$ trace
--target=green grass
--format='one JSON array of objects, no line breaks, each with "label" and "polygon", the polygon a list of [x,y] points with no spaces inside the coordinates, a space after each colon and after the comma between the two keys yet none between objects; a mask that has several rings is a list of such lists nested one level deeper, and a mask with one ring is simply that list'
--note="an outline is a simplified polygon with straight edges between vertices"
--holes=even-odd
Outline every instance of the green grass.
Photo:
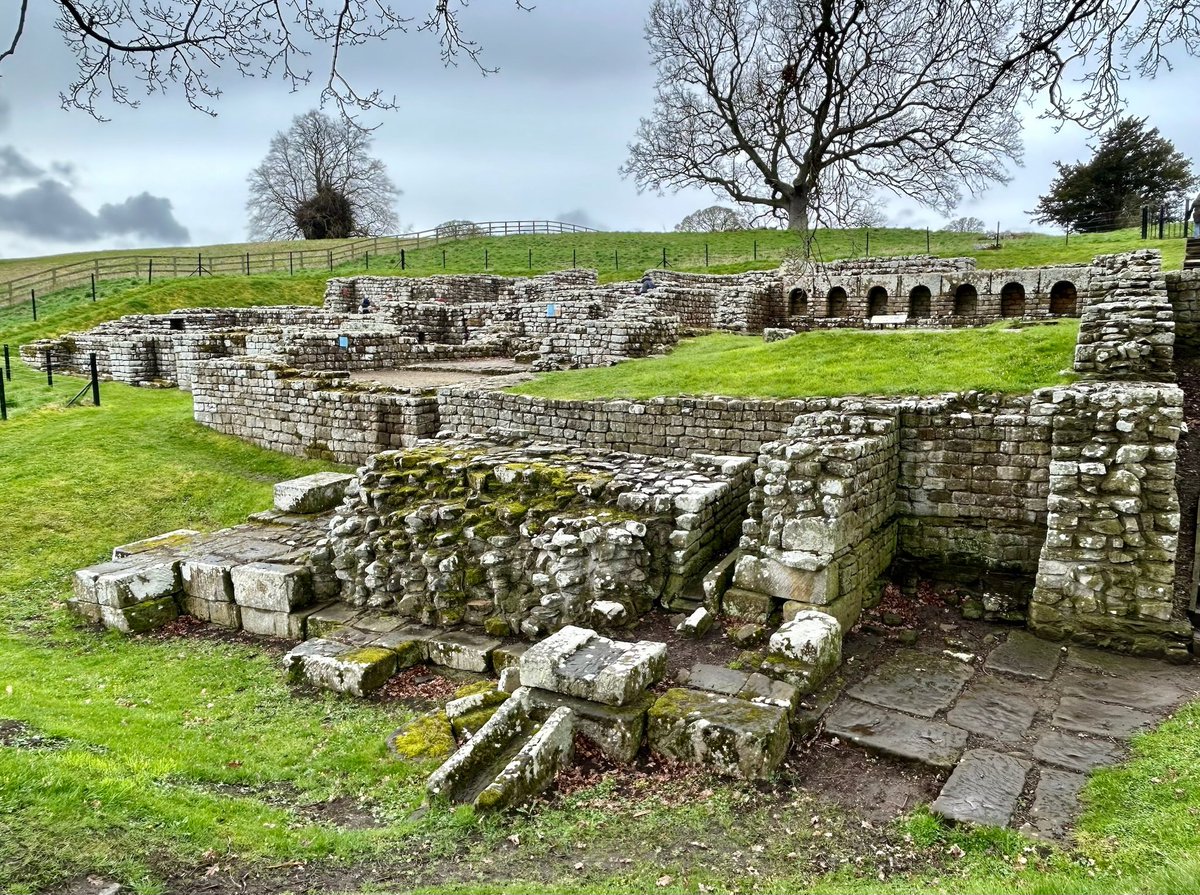
[{"label": "green grass", "polygon": [[774,398],[851,395],[914,395],[973,390],[1025,393],[1035,388],[1069,381],[1078,322],[1064,319],[1052,325],[1007,329],[1003,322],[976,329],[948,331],[882,331],[836,330],[813,331],[767,345],[760,337],[714,334],[682,341],[669,355],[626,362],[611,367],[548,373],[511,390],[517,393],[557,399],[621,398],[640,399],[663,395],[713,395]]}]

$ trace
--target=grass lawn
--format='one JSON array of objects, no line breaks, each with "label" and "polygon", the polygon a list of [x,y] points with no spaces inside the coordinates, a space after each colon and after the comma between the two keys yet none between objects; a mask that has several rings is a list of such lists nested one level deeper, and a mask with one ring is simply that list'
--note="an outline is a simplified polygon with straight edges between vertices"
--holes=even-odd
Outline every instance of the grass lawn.
[{"label": "grass lawn", "polygon": [[806,333],[767,345],[761,337],[713,334],[683,341],[667,356],[641,359],[609,367],[548,373],[512,389],[517,393],[557,399],[617,398],[647,398],[659,395],[721,395],[735,397],[794,397],[851,395],[912,395],[973,390],[1017,393],[1069,381],[1079,322],[1065,319],[1052,325],[1008,329],[1003,322],[972,330],[938,331],[899,330],[895,331],[825,330]]}]

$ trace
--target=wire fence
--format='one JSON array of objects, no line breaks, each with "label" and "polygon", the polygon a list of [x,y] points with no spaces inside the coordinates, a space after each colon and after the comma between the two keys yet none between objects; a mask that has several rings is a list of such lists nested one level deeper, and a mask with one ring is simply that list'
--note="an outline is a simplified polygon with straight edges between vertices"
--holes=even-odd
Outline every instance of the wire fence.
[{"label": "wire fence", "polygon": [[0,282],[0,305],[11,306],[65,288],[98,283],[107,280],[131,278],[151,282],[155,279],[283,273],[328,269],[374,256],[398,256],[402,250],[434,246],[469,238],[597,232],[591,228],[558,221],[517,220],[488,222],[458,222],[422,231],[394,236],[363,238],[328,248],[305,248],[224,254],[203,253],[167,255],[157,254],[106,256],[54,267]]}]

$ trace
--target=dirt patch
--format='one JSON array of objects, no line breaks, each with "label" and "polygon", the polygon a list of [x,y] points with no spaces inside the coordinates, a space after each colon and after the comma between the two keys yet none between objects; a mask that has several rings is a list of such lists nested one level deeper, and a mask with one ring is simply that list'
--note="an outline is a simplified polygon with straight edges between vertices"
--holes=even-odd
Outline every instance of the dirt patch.
[{"label": "dirt patch", "polygon": [[43,735],[27,724],[18,720],[4,719],[0,718],[0,747],[6,747],[29,750],[41,750],[62,748],[68,743],[65,738]]},{"label": "dirt patch", "polygon": [[473,383],[498,377],[528,376],[529,368],[504,358],[492,358],[437,362],[384,370],[353,371],[350,378],[354,381],[379,383],[386,386],[410,388],[429,388],[464,383]]},{"label": "dirt patch", "polygon": [[737,658],[742,650],[727,638],[726,632],[720,624],[715,624],[703,638],[686,637],[675,630],[677,624],[687,616],[683,613],[673,614],[653,610],[645,616],[627,634],[617,635],[622,639],[655,641],[666,644],[668,669],[664,679],[668,683],[675,681],[680,671],[688,671],[695,663],[726,665]]},{"label": "dirt patch", "polygon": [[[385,703],[392,702],[401,702],[424,708],[433,703],[444,703],[453,697],[454,693],[469,679],[455,679],[434,671],[425,665],[417,665],[396,674],[381,688],[369,697],[370,701]],[[476,680],[481,678],[470,678]]]},{"label": "dirt patch", "polygon": [[255,635],[209,623],[188,615],[184,614],[165,625],[148,633],[132,635],[127,639],[136,640],[163,641],[181,638],[235,644],[252,648],[259,652],[272,657],[281,657],[296,645],[296,641],[286,640]]}]

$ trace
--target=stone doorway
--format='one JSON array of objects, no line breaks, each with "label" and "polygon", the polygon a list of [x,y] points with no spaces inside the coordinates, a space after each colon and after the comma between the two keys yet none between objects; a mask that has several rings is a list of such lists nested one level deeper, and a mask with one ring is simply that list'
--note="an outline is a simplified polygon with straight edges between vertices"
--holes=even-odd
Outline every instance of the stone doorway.
[{"label": "stone doorway", "polygon": [[809,297],[807,292],[802,288],[797,287],[792,289],[789,294],[789,316],[806,316],[808,313],[808,303]]},{"label": "stone doorway", "polygon": [[835,318],[845,317],[847,312],[848,298],[846,290],[841,287],[834,287],[828,291],[826,303],[826,317]]}]

